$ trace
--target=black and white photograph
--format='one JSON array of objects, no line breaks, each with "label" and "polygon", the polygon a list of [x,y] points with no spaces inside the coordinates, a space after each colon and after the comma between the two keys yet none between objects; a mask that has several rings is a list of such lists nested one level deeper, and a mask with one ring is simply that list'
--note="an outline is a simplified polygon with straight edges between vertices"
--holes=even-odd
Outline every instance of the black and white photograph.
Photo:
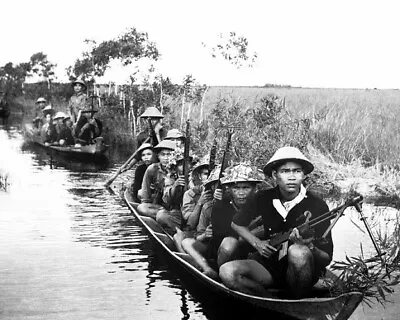
[{"label": "black and white photograph", "polygon": [[395,0],[373,1],[218,0],[88,1],[13,0],[0,4],[0,320],[168,320],[268,319],[273,320],[398,320],[400,311],[400,86],[399,4]]}]

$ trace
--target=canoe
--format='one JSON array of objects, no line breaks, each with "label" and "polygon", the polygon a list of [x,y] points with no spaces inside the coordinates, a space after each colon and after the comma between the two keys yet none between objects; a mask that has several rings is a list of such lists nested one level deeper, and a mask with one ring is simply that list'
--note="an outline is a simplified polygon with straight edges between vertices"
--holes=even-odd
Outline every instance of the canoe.
[{"label": "canoe", "polygon": [[[294,300],[279,298],[277,290],[271,290],[271,296],[267,297],[256,296],[243,293],[228,288],[220,282],[214,280],[203,274],[200,270],[196,268],[193,259],[188,255],[176,251],[174,243],[172,239],[154,219],[139,214],[137,210],[138,203],[133,202],[127,189],[124,194],[124,199],[127,205],[135,217],[147,231],[151,238],[155,239],[156,241],[172,260],[180,266],[193,278],[199,283],[219,296],[233,301],[233,303],[240,302],[258,309],[261,309],[294,319],[309,320],[344,320],[348,319],[363,299],[362,293],[358,292],[345,293],[334,297],[317,297],[300,299]],[[327,272],[331,280],[334,276],[331,272]]]},{"label": "canoe", "polygon": [[82,146],[66,146],[48,145],[43,143],[40,138],[31,125],[25,125],[25,136],[28,141],[32,142],[37,145],[44,149],[52,156],[60,156],[65,158],[77,160],[85,162],[103,162],[107,160],[105,153],[107,149],[107,145],[103,143],[103,138],[101,137],[96,138],[96,143]]}]

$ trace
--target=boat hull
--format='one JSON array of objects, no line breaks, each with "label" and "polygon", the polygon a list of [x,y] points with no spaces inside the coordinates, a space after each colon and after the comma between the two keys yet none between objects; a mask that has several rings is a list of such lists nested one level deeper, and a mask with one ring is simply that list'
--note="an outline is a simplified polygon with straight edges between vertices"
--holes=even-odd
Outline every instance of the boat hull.
[{"label": "boat hull", "polygon": [[333,297],[319,298],[309,298],[294,300],[284,299],[278,298],[271,290],[271,297],[262,297],[250,295],[229,289],[221,283],[206,276],[199,270],[195,266],[190,256],[174,251],[175,247],[172,238],[167,234],[163,230],[154,219],[139,215],[137,208],[138,204],[133,202],[128,192],[125,190],[124,199],[131,211],[137,219],[148,232],[153,239],[155,239],[172,260],[185,270],[191,277],[196,279],[196,281],[215,293],[224,298],[232,299],[233,301],[263,309],[295,319],[312,320],[345,320],[349,318],[362,300],[362,294],[358,292],[348,293]]},{"label": "boat hull", "polygon": [[48,145],[41,142],[40,138],[35,130],[30,126],[28,124],[25,128],[25,136],[27,140],[39,146],[47,151],[50,155],[55,157],[60,156],[65,158],[72,159],[84,162],[96,162],[94,163],[105,162],[107,159],[105,152],[107,151],[107,147],[101,140],[99,143],[82,146],[64,146]]}]

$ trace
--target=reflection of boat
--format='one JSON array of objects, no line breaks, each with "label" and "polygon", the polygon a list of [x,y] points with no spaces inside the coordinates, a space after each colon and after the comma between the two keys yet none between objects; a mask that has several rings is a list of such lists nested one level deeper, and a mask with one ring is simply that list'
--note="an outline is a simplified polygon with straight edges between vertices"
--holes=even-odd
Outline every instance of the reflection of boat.
[{"label": "reflection of boat", "polygon": [[87,145],[77,146],[61,146],[44,144],[41,140],[38,134],[37,129],[33,129],[32,125],[25,125],[25,136],[27,140],[34,143],[49,152],[51,156],[56,156],[58,155],[64,157],[86,162],[102,162],[106,161],[105,153],[107,149],[107,145],[103,143],[103,138],[99,137],[95,139],[96,143]]},{"label": "reflection of boat", "polygon": [[[231,290],[222,284],[208,277],[195,267],[194,262],[189,255],[177,252],[173,241],[169,235],[165,233],[158,223],[152,218],[139,215],[137,208],[138,204],[133,202],[128,191],[125,191],[124,198],[129,208],[142,225],[172,259],[175,262],[185,269],[190,276],[196,279],[201,284],[210,289],[224,299],[228,298],[238,302],[268,311],[273,312],[296,319],[323,320],[343,320],[348,319],[362,300],[362,294],[358,292],[347,293],[336,296],[329,296],[327,290],[322,290],[323,294],[321,294],[321,289],[314,291],[319,292],[318,297],[291,300],[278,297],[279,292],[271,290],[271,296],[267,297],[254,296]],[[335,277],[332,273],[328,271],[329,277]]]}]

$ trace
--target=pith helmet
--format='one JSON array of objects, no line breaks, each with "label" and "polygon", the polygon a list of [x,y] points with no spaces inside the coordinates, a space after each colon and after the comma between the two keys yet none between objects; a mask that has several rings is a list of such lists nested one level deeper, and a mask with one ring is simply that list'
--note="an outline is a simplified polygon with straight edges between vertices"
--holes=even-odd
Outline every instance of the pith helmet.
[{"label": "pith helmet", "polygon": [[142,118],[146,118],[150,117],[151,118],[160,118],[160,119],[164,118],[164,117],[159,110],[155,107],[148,107],[140,117]]},{"label": "pith helmet", "polygon": [[312,172],[314,168],[313,164],[306,158],[300,150],[294,147],[286,146],[277,150],[271,158],[263,169],[264,173],[268,176],[272,176],[272,171],[284,163],[291,161],[298,163],[302,166],[305,174]]},{"label": "pith helmet", "polygon": [[154,147],[153,149],[158,152],[162,149],[166,149],[169,150],[174,151],[176,147],[176,143],[174,141],[168,140],[162,140],[159,144]]},{"label": "pith helmet", "polygon": [[204,186],[205,187],[206,187],[211,184],[217,182],[219,180],[219,176],[221,168],[221,165],[216,165],[209,175],[208,179],[205,181]]},{"label": "pith helmet", "polygon": [[239,164],[226,168],[223,174],[223,178],[221,178],[221,184],[224,185],[241,182],[246,182],[257,183],[262,182],[263,178],[261,174],[257,169],[245,164]]},{"label": "pith helmet", "polygon": [[67,115],[63,112],[59,111],[61,112],[57,112],[54,117],[53,119],[55,120],[60,119],[65,119],[65,118]]},{"label": "pith helmet", "polygon": [[48,105],[42,109],[43,114],[46,115],[47,113],[54,114],[54,110],[53,110],[51,105]]},{"label": "pith helmet", "polygon": [[181,139],[186,140],[185,136],[184,136],[180,130],[176,129],[172,129],[168,131],[166,137],[165,136],[164,140],[175,139]]},{"label": "pith helmet", "polygon": [[76,80],[72,82],[72,86],[76,86],[74,85],[78,83],[80,84],[86,89],[87,89],[87,85],[85,81],[81,78],[80,78],[76,79]]},{"label": "pith helmet", "polygon": [[204,168],[209,168],[209,155],[206,155],[195,164],[192,169],[192,172],[195,173],[195,172]]},{"label": "pith helmet", "polygon": [[45,98],[41,97],[39,97],[36,101],[37,104],[42,102],[47,103],[47,100]]},{"label": "pith helmet", "polygon": [[64,122],[71,119],[72,118],[68,115],[64,115],[66,116],[64,117],[63,122]]},{"label": "pith helmet", "polygon": [[144,143],[137,149],[136,154],[140,155],[142,151],[148,149],[153,150],[153,146],[149,143]]}]

